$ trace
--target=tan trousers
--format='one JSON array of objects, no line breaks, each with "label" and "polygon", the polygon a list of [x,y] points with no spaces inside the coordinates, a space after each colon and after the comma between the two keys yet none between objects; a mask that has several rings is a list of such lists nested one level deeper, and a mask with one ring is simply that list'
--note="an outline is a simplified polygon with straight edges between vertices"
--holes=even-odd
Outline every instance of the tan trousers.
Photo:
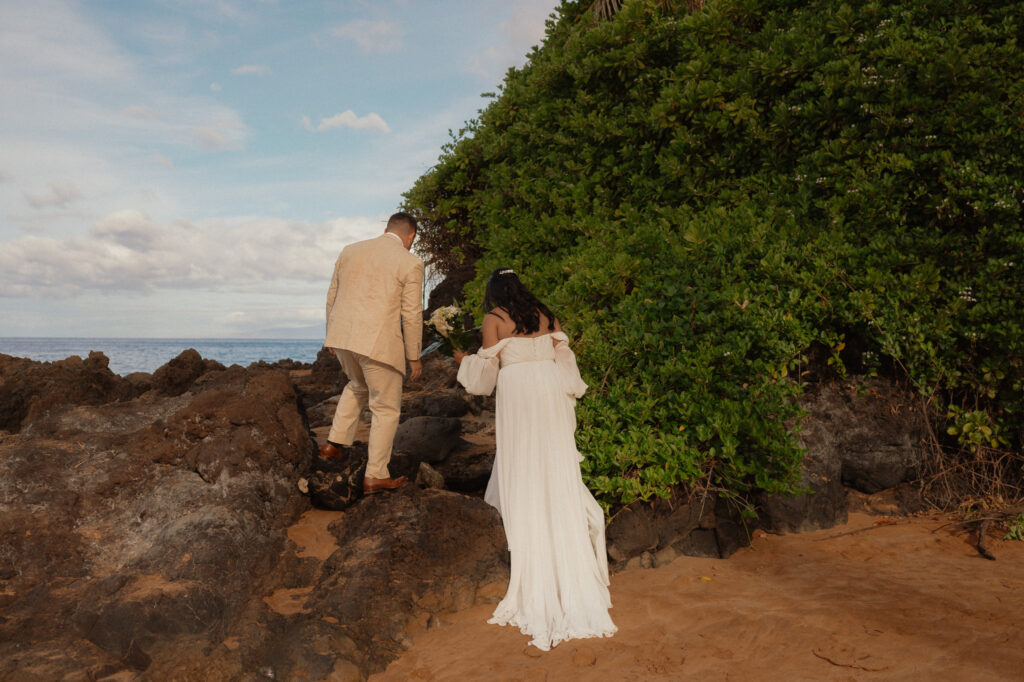
[{"label": "tan trousers", "polygon": [[368,406],[372,414],[368,446],[368,462],[365,476],[375,478],[389,478],[388,466],[391,456],[394,437],[399,423],[404,375],[391,366],[347,350],[333,349],[349,381],[341,394],[328,438],[332,442],[343,445],[351,445],[354,440],[361,412]]}]

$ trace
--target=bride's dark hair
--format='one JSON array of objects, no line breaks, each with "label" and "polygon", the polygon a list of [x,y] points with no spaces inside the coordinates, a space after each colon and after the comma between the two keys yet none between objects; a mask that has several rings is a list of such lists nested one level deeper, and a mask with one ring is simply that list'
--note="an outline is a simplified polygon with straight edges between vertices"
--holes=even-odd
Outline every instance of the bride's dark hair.
[{"label": "bride's dark hair", "polygon": [[555,315],[525,287],[511,268],[499,268],[493,271],[487,283],[484,296],[484,308],[485,314],[496,308],[504,310],[515,324],[515,334],[531,334],[540,330],[540,313],[548,319],[548,331],[555,331]]}]

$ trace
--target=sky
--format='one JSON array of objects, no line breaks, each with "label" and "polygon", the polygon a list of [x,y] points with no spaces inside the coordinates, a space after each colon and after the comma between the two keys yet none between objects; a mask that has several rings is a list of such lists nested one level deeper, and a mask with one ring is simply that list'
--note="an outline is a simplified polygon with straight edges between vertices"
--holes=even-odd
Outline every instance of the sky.
[{"label": "sky", "polygon": [[508,68],[524,64],[531,47],[542,42],[545,22],[559,0],[51,0],[0,0],[0,336],[115,337],[260,337],[315,338],[322,334],[326,289],[338,251],[348,243],[378,235],[412,184],[436,162],[443,144],[490,101],[480,95],[497,90]]}]

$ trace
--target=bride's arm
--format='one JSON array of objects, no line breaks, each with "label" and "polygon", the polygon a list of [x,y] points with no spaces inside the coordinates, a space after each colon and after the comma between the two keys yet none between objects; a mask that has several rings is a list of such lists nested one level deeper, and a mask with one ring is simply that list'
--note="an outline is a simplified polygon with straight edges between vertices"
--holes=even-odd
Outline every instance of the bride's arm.
[{"label": "bride's arm", "polygon": [[[470,394],[489,395],[495,388],[499,366],[498,358],[492,354],[468,354],[462,351],[453,351],[453,357],[459,366],[457,380]],[[498,342],[497,329],[498,318],[490,315],[485,317],[482,327],[483,344],[482,349],[489,349]]]},{"label": "bride's arm", "polygon": [[555,363],[560,373],[567,394],[575,398],[580,398],[585,393],[587,386],[579,372],[575,356],[569,345],[567,336],[562,331],[556,319],[557,330],[552,338],[555,350]]}]

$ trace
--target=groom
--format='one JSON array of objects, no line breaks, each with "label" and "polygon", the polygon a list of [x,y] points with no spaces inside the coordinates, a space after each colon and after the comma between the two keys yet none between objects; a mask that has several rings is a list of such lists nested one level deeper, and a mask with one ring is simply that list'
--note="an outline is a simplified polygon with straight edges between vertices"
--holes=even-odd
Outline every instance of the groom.
[{"label": "groom", "polygon": [[406,481],[406,477],[391,478],[388,469],[394,436],[398,425],[406,360],[411,368],[410,379],[417,380],[422,372],[421,360],[423,262],[409,251],[416,236],[417,224],[411,214],[400,212],[390,216],[384,235],[345,246],[338,257],[326,301],[327,328],[325,345],[333,350],[349,380],[339,400],[327,442],[321,449],[321,455],[328,459],[341,457],[340,448],[353,443],[361,411],[368,406],[372,414],[368,448],[368,460],[363,486],[364,493],[369,494],[396,488]]}]

